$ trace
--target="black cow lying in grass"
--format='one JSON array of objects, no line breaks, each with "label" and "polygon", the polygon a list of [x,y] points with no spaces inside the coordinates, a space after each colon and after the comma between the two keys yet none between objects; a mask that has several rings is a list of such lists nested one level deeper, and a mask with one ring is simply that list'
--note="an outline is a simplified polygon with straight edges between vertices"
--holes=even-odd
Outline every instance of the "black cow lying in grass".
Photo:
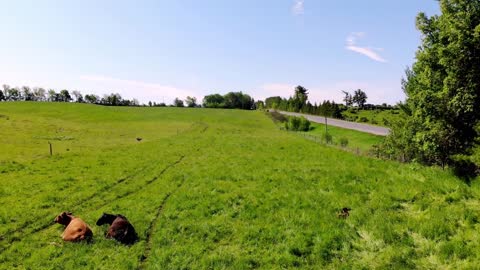
[{"label": "black cow lying in grass", "polygon": [[127,218],[122,215],[116,215],[104,213],[99,219],[96,224],[96,225],[100,226],[106,224],[110,224],[109,228],[106,235],[107,238],[113,238],[122,243],[129,245],[135,243],[138,239],[137,233],[136,233],[134,228],[127,219]]}]

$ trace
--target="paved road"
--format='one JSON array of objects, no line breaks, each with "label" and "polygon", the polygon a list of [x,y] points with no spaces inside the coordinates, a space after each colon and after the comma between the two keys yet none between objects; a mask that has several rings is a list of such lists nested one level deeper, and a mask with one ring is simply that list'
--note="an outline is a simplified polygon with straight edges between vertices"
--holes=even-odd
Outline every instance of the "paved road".
[{"label": "paved road", "polygon": [[[389,135],[390,129],[383,127],[353,122],[330,118],[327,118],[327,124],[330,125],[348,129],[356,130],[359,131],[376,135],[384,136]],[[325,117],[321,116],[317,116],[297,113],[280,111],[276,111],[285,115],[298,116],[302,116],[313,122],[319,123],[321,124],[325,124]]]}]

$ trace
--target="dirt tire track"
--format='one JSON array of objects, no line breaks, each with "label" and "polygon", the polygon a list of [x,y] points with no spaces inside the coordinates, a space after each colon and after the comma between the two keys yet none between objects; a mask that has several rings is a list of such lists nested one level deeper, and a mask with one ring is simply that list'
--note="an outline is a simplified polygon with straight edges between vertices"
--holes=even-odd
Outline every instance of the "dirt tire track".
[{"label": "dirt tire track", "polygon": [[[96,207],[99,208],[103,207],[114,201],[125,197],[137,193],[142,190],[147,186],[151,184],[157,180],[169,169],[180,163],[185,157],[183,154],[178,160],[168,165],[157,175],[150,180],[146,181],[144,185],[132,191],[127,192],[119,196],[117,196],[111,200],[106,202]],[[50,222],[49,223],[45,223],[36,229],[32,230],[32,231],[25,234],[23,238],[39,232],[44,230],[55,224]],[[5,247],[0,247],[0,254],[4,252],[8,247],[10,245],[23,239],[15,237],[6,243],[8,245]],[[117,181],[116,183],[120,182],[121,183],[127,180],[122,178]],[[14,232],[21,232],[29,227],[25,227],[21,230],[17,230]],[[90,200],[94,198],[94,196],[90,196]],[[133,178],[136,174],[131,177]],[[113,187],[114,185],[110,185]]]},{"label": "dirt tire track", "polygon": [[160,217],[163,213],[166,204],[170,197],[176,193],[183,185],[185,182],[185,176],[183,176],[183,178],[181,182],[174,188],[174,190],[166,194],[160,205],[157,209],[157,212],[154,218],[151,222],[147,230],[145,247],[143,252],[139,259],[139,264],[137,268],[138,269],[144,269],[145,267],[145,263],[147,260],[150,254],[152,247],[152,233],[155,228],[156,228]]}]

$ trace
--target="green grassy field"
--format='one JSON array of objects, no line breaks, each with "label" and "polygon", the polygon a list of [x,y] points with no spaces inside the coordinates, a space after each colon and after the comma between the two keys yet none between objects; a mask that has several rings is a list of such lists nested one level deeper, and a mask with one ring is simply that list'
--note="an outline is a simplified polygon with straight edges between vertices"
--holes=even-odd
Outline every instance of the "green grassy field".
[{"label": "green grassy field", "polygon": [[324,124],[312,123],[313,130],[309,131],[308,134],[314,136],[318,137],[321,141],[325,142],[325,135],[327,131],[332,137],[332,144],[340,147],[341,143],[340,142],[342,138],[346,139],[348,142],[345,148],[351,150],[356,151],[357,148],[364,153],[371,149],[373,145],[380,144],[384,139],[384,137],[356,131],[328,125],[326,132]]},{"label": "green grassy field", "polygon": [[377,110],[379,109],[371,110],[358,110],[353,108],[342,112],[342,114],[345,120],[363,123],[368,123],[381,126],[390,126],[390,123],[396,120],[400,117],[399,115],[400,111],[398,109],[392,110]]},{"label": "green grassy field", "polygon": [[[448,171],[411,164],[402,164],[359,156],[308,140],[295,133],[282,131],[263,112],[251,111],[166,108],[134,108],[104,107],[78,104],[21,102],[17,103],[0,103],[0,210],[0,268],[7,269],[278,269],[292,268],[315,269],[410,269],[415,268],[444,269],[475,269],[480,263],[480,188],[476,180],[469,186],[452,176]],[[105,227],[94,226],[102,212],[121,213],[128,217],[139,234],[141,240],[130,248],[104,238]],[[64,228],[52,222],[56,215],[67,209],[86,221],[94,231],[93,243],[63,243],[60,236]],[[352,208],[349,218],[341,219],[336,215],[342,207]],[[49,156],[48,141],[53,144],[54,156]],[[366,147],[370,144],[363,139],[357,138]]]}]

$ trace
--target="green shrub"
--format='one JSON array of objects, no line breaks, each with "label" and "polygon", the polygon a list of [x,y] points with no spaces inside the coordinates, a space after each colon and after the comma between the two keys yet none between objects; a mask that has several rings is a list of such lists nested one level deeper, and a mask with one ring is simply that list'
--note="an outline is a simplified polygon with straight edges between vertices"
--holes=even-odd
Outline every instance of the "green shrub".
[{"label": "green shrub", "polygon": [[368,122],[368,118],[367,118],[363,116],[361,117],[356,121],[363,123]]},{"label": "green shrub", "polygon": [[389,119],[383,118],[382,120],[384,125],[387,126],[391,125],[389,124],[391,123],[387,120]]},{"label": "green shrub", "polygon": [[278,122],[283,123],[288,121],[288,118],[284,115],[280,113],[275,111],[271,111],[267,110],[267,114],[271,117],[274,122]]},{"label": "green shrub", "polygon": [[288,130],[294,131],[298,131],[300,126],[300,118],[296,117],[288,117],[288,121],[285,122],[285,128]]},{"label": "green shrub", "polygon": [[331,134],[327,133],[326,134],[325,133],[323,137],[325,141],[325,142],[329,144],[332,143],[333,138]]},{"label": "green shrub", "polygon": [[311,122],[305,118],[303,117],[301,117],[300,120],[300,130],[303,131],[308,131],[310,130]]},{"label": "green shrub", "polygon": [[340,145],[343,147],[349,146],[348,145],[349,142],[347,138],[343,137],[341,138],[340,139]]},{"label": "green shrub", "polygon": [[452,163],[453,171],[457,176],[467,181],[468,182],[472,179],[476,177],[478,173],[478,169],[477,165],[473,162],[471,157],[466,155],[456,155],[451,159],[453,159]]},{"label": "green shrub", "polygon": [[303,117],[299,117],[291,116],[292,117],[288,117],[288,121],[286,122],[285,123],[285,127],[287,130],[296,131],[309,131],[310,129],[310,125],[311,125],[310,121]]}]

